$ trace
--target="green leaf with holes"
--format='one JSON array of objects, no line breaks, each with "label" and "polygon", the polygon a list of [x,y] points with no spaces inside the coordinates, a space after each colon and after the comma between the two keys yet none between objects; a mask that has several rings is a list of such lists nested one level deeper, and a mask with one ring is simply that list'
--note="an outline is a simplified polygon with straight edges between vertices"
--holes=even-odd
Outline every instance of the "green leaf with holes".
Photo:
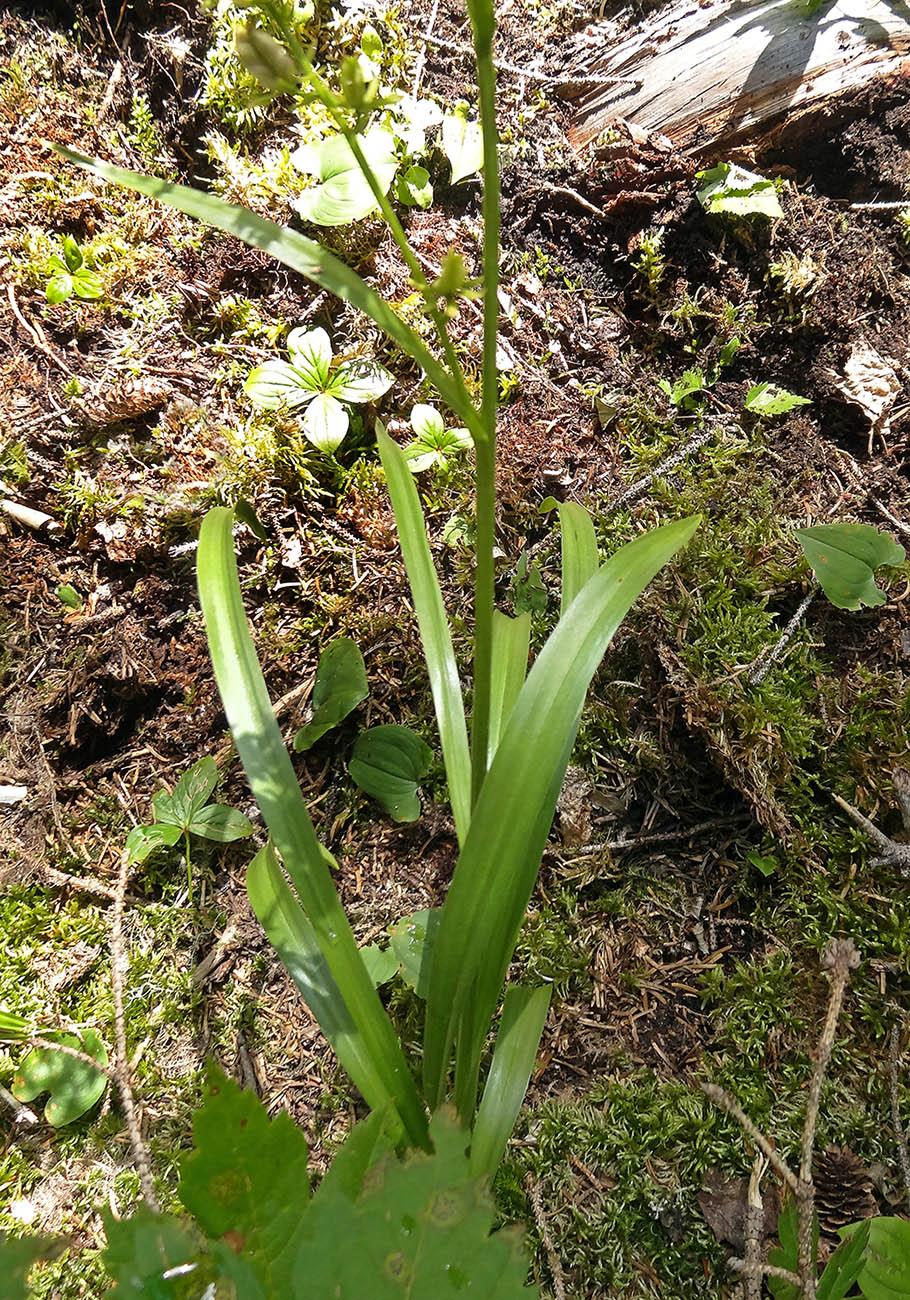
[{"label": "green leaf with holes", "polygon": [[378,801],[396,822],[413,821],[420,816],[420,804],[417,792],[421,780],[428,770],[432,759],[432,751],[421,738],[408,728],[394,725],[384,725],[372,728],[361,734],[355,745],[349,767],[350,776],[362,791]]},{"label": "green leaf with holes", "polygon": [[829,600],[839,608],[858,610],[862,604],[873,606],[885,604],[886,596],[875,583],[874,571],[879,565],[899,566],[905,561],[905,550],[889,536],[868,525],[856,524],[831,524],[793,530],[807,559]]},{"label": "green leaf with holes", "polygon": [[[50,1094],[44,1113],[48,1122],[56,1128],[71,1123],[91,1109],[104,1093],[107,1083],[106,1074],[67,1053],[37,1046],[29,1052],[16,1071],[12,1087],[13,1095],[21,1102],[29,1102],[46,1092]],[[84,1029],[80,1034],[55,1032],[45,1035],[48,1039],[83,1052],[104,1066],[108,1065],[108,1053],[99,1035],[93,1029]]]},{"label": "green leaf with holes", "polygon": [[363,657],[355,642],[348,638],[340,637],[332,641],[320,657],[313,688],[311,720],[298,730],[294,738],[293,747],[297,752],[307,750],[329,730],[338,725],[369,694]]},{"label": "green leaf with holes", "polygon": [[434,1153],[413,1152],[402,1162],[389,1152],[367,1171],[360,1194],[355,1200],[336,1181],[325,1180],[316,1193],[301,1226],[302,1241],[297,1254],[292,1295],[297,1300],[438,1300],[463,1293],[475,1300],[537,1300],[538,1288],[524,1286],[528,1263],[518,1230],[506,1228],[491,1235],[494,1207],[486,1178],[473,1178],[467,1152],[470,1136],[459,1127],[453,1112],[447,1108],[435,1114],[430,1127]]}]

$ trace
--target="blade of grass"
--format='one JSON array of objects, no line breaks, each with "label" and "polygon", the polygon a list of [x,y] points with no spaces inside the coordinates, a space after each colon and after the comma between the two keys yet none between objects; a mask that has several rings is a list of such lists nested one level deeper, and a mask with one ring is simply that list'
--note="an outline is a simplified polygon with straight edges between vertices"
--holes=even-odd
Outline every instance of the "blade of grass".
[{"label": "blade of grass", "polygon": [[198,583],[212,663],[231,731],[255,798],[351,1021],[362,1041],[360,1052],[369,1062],[385,1098],[392,1099],[412,1144],[426,1146],[428,1141],[426,1116],[400,1045],[363,962],[331,877],[330,857],[317,841],[293,768],[277,724],[249,632],[241,595],[232,538],[233,511],[216,507],[203,520],[198,555]]},{"label": "blade of grass", "polygon": [[473,1131],[471,1147],[471,1165],[473,1174],[492,1177],[500,1163],[526,1093],[550,1003],[551,986],[531,988],[514,985],[507,988],[491,1065]]},{"label": "blade of grass", "polygon": [[457,1039],[455,1103],[464,1122],[472,1122],[481,1052],[535,879],[588,686],[611,639],[630,606],[662,566],[691,536],[699,522],[698,517],[663,526],[623,547],[590,579],[554,630],[524,684],[483,785],[443,911],[431,975],[425,1032],[424,1083],[426,1098],[432,1110],[443,1098],[452,1043]]},{"label": "blade of grass", "polygon": [[402,451],[377,420],[377,443],[389,490],[424,650],[449,786],[449,792],[459,843],[463,842],[468,830],[471,813],[471,765],[461,688],[447,619],[437,576],[429,547],[423,515],[414,479]]},{"label": "blade of grass", "polygon": [[561,614],[565,613],[567,608],[597,569],[599,560],[597,544],[593,523],[590,515],[582,506],[572,502],[563,502],[558,505],[562,537],[562,581]]},{"label": "blade of grass", "polygon": [[485,437],[485,429],[470,401],[464,400],[463,387],[432,355],[417,334],[356,273],[318,244],[302,235],[203,191],[139,174],[74,152],[59,144],[50,144],[54,150],[69,161],[109,181],[158,200],[269,253],[284,264],[363,311],[406,353],[416,361],[444,399],[476,437]]},{"label": "blade of grass", "polygon": [[498,743],[527,674],[530,639],[530,612],[513,618],[494,610],[492,647],[490,724],[488,737],[487,768],[492,763]]}]

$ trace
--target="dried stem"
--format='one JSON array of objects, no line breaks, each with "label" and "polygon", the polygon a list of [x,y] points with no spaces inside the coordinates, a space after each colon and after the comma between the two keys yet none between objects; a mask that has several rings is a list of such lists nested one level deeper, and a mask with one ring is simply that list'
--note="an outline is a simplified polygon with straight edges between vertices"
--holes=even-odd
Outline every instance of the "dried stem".
[{"label": "dried stem", "polygon": [[910,1211],[910,1155],[900,1113],[899,1086],[900,1046],[900,1026],[895,1023],[892,1027],[890,1039],[889,1064],[890,1068],[890,1095],[892,1122],[904,1186],[906,1206]]},{"label": "dried stem", "polygon": [[562,1265],[551,1236],[542,1203],[539,1185],[531,1174],[525,1179],[525,1186],[529,1196],[537,1228],[546,1253],[552,1279],[555,1300],[565,1300],[566,1296]]},{"label": "dried stem", "polygon": [[110,940],[115,1039],[115,1074],[140,1183],[145,1201],[154,1212],[160,1212],[160,1206],[154,1188],[148,1154],[142,1139],[130,1078],[130,1065],[127,1051],[124,1008],[124,982],[126,970],[126,959],[123,938],[123,916],[128,879],[129,857],[125,849],[121,857],[116,891]]},{"label": "dried stem", "polygon": [[798,1190],[798,1181],[797,1177],[769,1140],[755,1125],[732,1095],[716,1084],[703,1082],[701,1087],[706,1096],[719,1108],[723,1110],[738,1122],[746,1134],[762,1152],[772,1167],[784,1183],[796,1194]]},{"label": "dried stem", "polygon": [[764,1228],[764,1208],[760,1183],[768,1163],[765,1155],[759,1154],[755,1158],[749,1180],[744,1228],[745,1250],[744,1266],[742,1270],[744,1277],[744,1300],[760,1300],[762,1275],[762,1243]]}]

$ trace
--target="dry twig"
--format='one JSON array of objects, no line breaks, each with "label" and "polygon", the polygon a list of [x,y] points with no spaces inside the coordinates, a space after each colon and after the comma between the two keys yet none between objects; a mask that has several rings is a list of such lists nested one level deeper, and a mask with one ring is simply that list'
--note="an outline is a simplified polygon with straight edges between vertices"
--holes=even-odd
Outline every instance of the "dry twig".
[{"label": "dry twig", "polygon": [[910,1155],[900,1113],[899,1086],[900,1060],[900,1027],[896,1022],[892,1027],[890,1039],[889,1062],[891,1114],[905,1194],[906,1207],[910,1211]]},{"label": "dry twig", "polygon": [[547,1259],[552,1279],[555,1300],[566,1300],[564,1277],[560,1258],[555,1248],[543,1208],[539,1185],[529,1173],[525,1181],[525,1186],[529,1196],[537,1228],[547,1255]]}]

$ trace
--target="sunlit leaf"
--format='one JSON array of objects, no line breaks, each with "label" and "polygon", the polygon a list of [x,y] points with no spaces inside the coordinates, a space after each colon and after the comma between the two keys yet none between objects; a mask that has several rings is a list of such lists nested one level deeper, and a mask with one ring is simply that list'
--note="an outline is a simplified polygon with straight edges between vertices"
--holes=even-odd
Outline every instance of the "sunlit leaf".
[{"label": "sunlit leaf", "polygon": [[296,732],[293,744],[294,749],[299,752],[307,750],[330,729],[336,726],[359,704],[367,697],[368,687],[363,657],[356,643],[349,638],[339,637],[332,641],[320,657],[312,692],[312,715],[310,721]]},{"label": "sunlit leaf", "polygon": [[[377,209],[376,199],[351,149],[342,135],[330,137],[317,146],[301,146],[291,157],[292,162],[302,170],[318,177],[322,184],[306,192],[292,205],[304,219],[321,226],[338,226],[364,218]],[[383,192],[388,192],[397,168],[394,137],[383,129],[375,127],[358,139],[365,157]]]},{"label": "sunlit leaf", "polygon": [[192,833],[217,842],[226,843],[250,836],[254,832],[254,827],[248,818],[236,809],[223,805],[212,804],[194,814],[193,819],[187,829]]},{"label": "sunlit leaf", "polygon": [[700,185],[697,194],[698,201],[708,213],[728,216],[743,217],[761,216],[772,219],[781,218],[783,214],[775,183],[736,164],[723,162],[710,169],[696,174]]},{"label": "sunlit leaf", "polygon": [[480,170],[483,164],[483,140],[481,124],[477,121],[469,121],[466,116],[456,112],[444,115],[442,126],[442,144],[443,150],[451,166],[451,183],[454,184]]},{"label": "sunlit leaf", "polygon": [[430,971],[442,909],[423,910],[403,918],[389,927],[390,947],[400,967],[401,975],[420,997],[426,998],[428,993]]},{"label": "sunlit leaf", "polygon": [[181,837],[182,832],[181,827],[170,822],[157,822],[151,825],[140,825],[132,828],[126,839],[125,846],[130,863],[140,863],[146,860],[152,852],[163,846],[170,847],[176,844]]},{"label": "sunlit leaf", "polygon": [[862,604],[873,606],[884,604],[887,598],[874,582],[874,569],[880,565],[898,566],[904,562],[906,551],[889,536],[868,525],[854,524],[829,524],[794,530],[806,557],[829,600],[839,608],[857,610]]},{"label": "sunlit leaf", "polygon": [[427,169],[415,163],[397,177],[395,193],[398,200],[406,206],[426,209],[431,205],[433,198],[433,189]]},{"label": "sunlit leaf", "polygon": [[[45,1117],[52,1126],[59,1127],[71,1123],[91,1109],[103,1094],[107,1085],[107,1075],[69,1054],[44,1047],[36,1047],[29,1052],[16,1071],[12,1086],[13,1095],[22,1102],[30,1102],[43,1093],[51,1094],[44,1111]],[[57,1033],[46,1035],[63,1045],[82,1051],[104,1066],[108,1065],[108,1053],[99,1035],[92,1029],[85,1029],[81,1034]]]},{"label": "sunlit leaf", "polygon": [[251,370],[244,386],[245,393],[255,405],[263,409],[274,410],[299,406],[310,402],[318,390],[307,383],[304,374],[289,362],[279,359],[272,359]]},{"label": "sunlit leaf", "polygon": [[338,447],[345,437],[349,427],[349,415],[340,402],[329,393],[318,393],[307,407],[302,420],[302,429],[308,440],[321,451],[330,453]]},{"label": "sunlit leaf", "polygon": [[798,396],[779,386],[766,381],[752,387],[747,394],[745,401],[745,409],[751,413],[765,417],[770,417],[783,414],[801,405],[810,404],[810,399]]},{"label": "sunlit leaf", "polygon": [[358,358],[340,364],[332,379],[330,392],[341,401],[357,404],[374,401],[385,394],[394,382],[394,376],[375,360]]},{"label": "sunlit leaf", "polygon": [[314,391],[321,391],[327,384],[333,355],[331,343],[327,331],[321,327],[313,328],[297,327],[288,334],[286,346],[294,368],[299,371],[305,384]]}]

